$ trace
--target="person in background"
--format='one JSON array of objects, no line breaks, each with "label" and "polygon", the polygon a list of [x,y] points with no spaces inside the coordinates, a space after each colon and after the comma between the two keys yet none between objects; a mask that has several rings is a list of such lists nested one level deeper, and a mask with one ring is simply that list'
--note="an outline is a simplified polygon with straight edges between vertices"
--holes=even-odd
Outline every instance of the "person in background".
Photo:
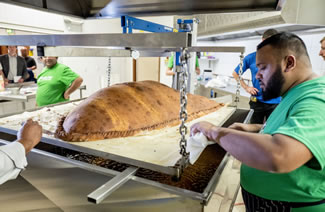
[{"label": "person in background", "polygon": [[37,65],[34,59],[28,55],[29,48],[25,46],[20,49],[21,53],[21,55],[25,60],[27,66],[27,70],[29,75],[29,78],[24,81],[32,81],[37,82],[33,72],[36,68],[37,70]]},{"label": "person in background", "polygon": [[[177,85],[177,83],[179,76],[179,71],[180,73],[179,67],[176,67],[176,72],[173,71],[174,61],[174,53],[169,57],[168,62],[168,63],[166,71],[166,75],[169,76],[173,76],[172,88],[179,90],[179,85]],[[200,75],[200,69],[198,60],[198,56],[196,54],[196,63],[195,67],[196,67],[195,71],[197,75]]]},{"label": "person in background", "polygon": [[18,81],[20,83],[24,82],[29,76],[27,69],[25,59],[20,56],[17,55],[17,47],[15,46],[8,46],[8,54],[2,55],[0,57],[0,61],[2,68],[2,69],[0,73],[3,77],[5,81],[5,84],[12,83],[14,82],[16,76],[21,76]]},{"label": "person in background", "polygon": [[45,67],[39,75],[37,79],[37,83],[38,87],[36,95],[36,102],[38,106],[43,106],[57,103],[61,102],[68,101],[71,93],[72,93],[79,88],[83,81],[83,80],[79,75],[72,71],[69,67],[64,65],[57,62],[58,57],[44,57],[43,59]]},{"label": "person in background", "polygon": [[[256,52],[252,52],[254,53],[249,54],[244,58],[243,62],[242,73],[245,73],[249,68],[251,72],[251,76],[253,87],[249,86],[242,79],[240,83],[247,93],[251,94],[249,104],[251,109],[255,110],[251,119],[251,123],[263,124],[278,104],[280,103],[281,99],[280,97],[275,97],[274,99],[266,100],[262,99],[262,91],[259,84],[258,80],[256,78],[256,73],[258,72],[258,68],[256,66]],[[278,33],[275,29],[269,29],[264,32],[262,37],[262,41],[271,36]],[[239,80],[239,72],[240,66],[238,65],[235,69],[232,75],[237,80]]]},{"label": "person in background", "polygon": [[240,182],[242,189],[242,193],[247,212],[265,211],[318,212],[325,211],[325,140],[325,100],[324,96],[325,90],[325,77],[319,77],[312,71],[312,67],[305,43],[297,35],[283,31],[266,39],[258,45],[257,50],[256,62],[258,69],[256,77],[259,81],[264,100],[271,99],[282,95],[282,100],[272,113],[264,125],[235,123],[228,128],[218,127],[207,122],[200,122],[191,126],[191,135],[201,132],[210,140],[217,143],[242,163],[240,174]]},{"label": "person in background", "polygon": [[320,55],[324,60],[325,62],[325,37],[323,37],[320,41],[321,45],[321,49],[319,53],[319,57]]},{"label": "person in background", "polygon": [[21,128],[17,134],[17,140],[11,143],[6,145],[0,146],[0,185],[4,183],[9,180],[17,178],[19,174],[27,165],[26,154],[31,151],[32,148],[38,144],[41,138],[42,134],[42,127],[35,121],[28,119]]}]

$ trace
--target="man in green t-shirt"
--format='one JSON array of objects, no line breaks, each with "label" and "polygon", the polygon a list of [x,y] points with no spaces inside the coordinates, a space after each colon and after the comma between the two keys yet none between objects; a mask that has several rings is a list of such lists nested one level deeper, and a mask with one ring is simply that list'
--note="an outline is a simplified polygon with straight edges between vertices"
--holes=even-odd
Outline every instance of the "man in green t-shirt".
[{"label": "man in green t-shirt", "polygon": [[243,197],[247,211],[281,211],[304,212],[315,212],[325,211],[325,104],[325,77],[318,77],[313,71],[305,44],[299,37],[291,33],[283,32],[272,36],[258,45],[257,50],[256,62],[258,69],[257,78],[263,91],[263,98],[267,100],[281,95],[283,99],[276,109],[272,113],[264,125],[235,123],[228,128],[217,127],[207,122],[202,122],[195,124],[191,127],[191,135],[201,132],[210,140],[216,142],[236,158],[242,162],[241,173],[241,183]]},{"label": "man in green t-shirt", "polygon": [[74,92],[75,90],[79,88],[83,81],[83,79],[68,67],[64,65],[57,62],[58,57],[44,57],[44,63],[46,67],[43,70],[39,75],[37,79],[37,83],[38,87],[36,97],[36,102],[38,106],[42,106],[61,102],[68,101],[70,97],[70,94]]}]

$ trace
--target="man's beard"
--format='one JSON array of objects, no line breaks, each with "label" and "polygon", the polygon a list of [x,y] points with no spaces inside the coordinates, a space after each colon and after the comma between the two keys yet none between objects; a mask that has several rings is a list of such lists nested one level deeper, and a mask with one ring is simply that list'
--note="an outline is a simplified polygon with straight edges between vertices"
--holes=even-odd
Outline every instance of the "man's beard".
[{"label": "man's beard", "polygon": [[280,96],[282,87],[284,83],[284,78],[282,74],[282,70],[280,65],[278,65],[276,69],[274,74],[271,77],[269,81],[265,87],[265,89],[266,90],[262,91],[262,96],[264,101],[270,100],[274,98],[276,98]]}]

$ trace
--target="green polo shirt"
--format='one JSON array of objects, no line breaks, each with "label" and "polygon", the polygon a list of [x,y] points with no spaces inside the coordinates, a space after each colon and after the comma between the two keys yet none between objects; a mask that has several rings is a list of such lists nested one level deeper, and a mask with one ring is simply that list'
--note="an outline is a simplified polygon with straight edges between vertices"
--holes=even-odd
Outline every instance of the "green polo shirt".
[{"label": "green polo shirt", "polygon": [[38,106],[42,106],[67,101],[64,97],[64,93],[71,85],[74,80],[79,77],[79,76],[68,67],[62,64],[57,63],[57,64],[50,68],[45,67],[39,75],[37,79],[37,83],[38,87],[36,97],[36,101]]},{"label": "green polo shirt", "polygon": [[[169,58],[167,67],[169,68],[173,68],[174,62],[174,54],[172,54]],[[196,55],[196,68],[199,68],[199,65],[198,58]]]},{"label": "green polo shirt", "polygon": [[[268,119],[264,128],[261,133],[273,135],[276,134],[282,134],[294,138],[305,145],[312,153],[314,157],[308,162],[302,166],[291,172],[283,174],[266,172],[249,167],[243,164],[241,168],[241,184],[245,190],[258,196],[271,200],[295,202],[313,202],[325,199],[325,77],[321,77],[300,84],[289,90],[283,97],[281,102]],[[294,209],[291,211],[308,212],[325,211],[325,204],[314,206]]]}]

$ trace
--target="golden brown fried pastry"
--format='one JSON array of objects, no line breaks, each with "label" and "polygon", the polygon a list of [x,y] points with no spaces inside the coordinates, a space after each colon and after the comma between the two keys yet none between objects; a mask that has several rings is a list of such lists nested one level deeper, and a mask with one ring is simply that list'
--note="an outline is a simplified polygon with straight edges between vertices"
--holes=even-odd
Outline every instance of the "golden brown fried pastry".
[{"label": "golden brown fried pastry", "polygon": [[[68,141],[91,141],[110,138],[123,137],[131,136],[145,130],[152,130],[180,124],[179,112],[180,110],[180,93],[169,87],[154,81],[143,81],[141,82],[133,82],[118,84],[100,90],[89,97],[80,104],[71,112],[61,120],[56,131],[56,137]],[[188,102],[187,106],[188,116],[188,121],[218,110],[222,105],[201,96],[188,94]]]}]

